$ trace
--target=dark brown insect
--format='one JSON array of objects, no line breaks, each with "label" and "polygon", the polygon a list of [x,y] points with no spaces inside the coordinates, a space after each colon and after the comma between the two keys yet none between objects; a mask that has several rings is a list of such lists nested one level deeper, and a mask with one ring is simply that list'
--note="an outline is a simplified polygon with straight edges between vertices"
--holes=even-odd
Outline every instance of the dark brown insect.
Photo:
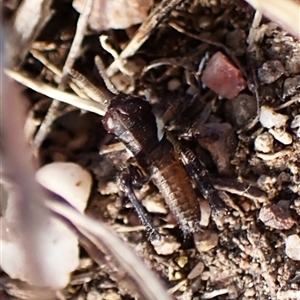
[{"label": "dark brown insect", "polygon": [[151,109],[151,105],[140,97],[118,95],[112,100],[107,112],[103,119],[104,126],[107,131],[116,135],[119,140],[125,144],[127,148],[131,151],[139,164],[150,177],[163,196],[168,206],[175,217],[185,235],[199,230],[200,212],[199,204],[195,193],[190,182],[189,177],[182,163],[176,157],[174,149],[171,143],[164,136],[160,141],[158,137],[156,121]]},{"label": "dark brown insect", "polygon": [[[164,198],[168,207],[176,219],[185,236],[200,229],[200,209],[196,194],[190,182],[190,177],[193,178],[203,196],[209,201],[214,211],[225,210],[226,206],[213,186],[207,171],[192,151],[176,145],[176,154],[172,143],[166,138],[166,134],[159,138],[157,121],[152,111],[151,105],[143,98],[119,93],[111,84],[105,73],[103,65],[100,58],[96,58],[96,64],[110,91],[113,96],[102,121],[104,127],[109,133],[113,133],[126,147],[133,155],[145,174],[149,177],[156,186]],[[140,218],[143,224],[147,229],[150,236],[151,240],[160,239],[160,236],[151,223],[146,212],[134,193],[132,173],[128,167],[128,170],[123,170],[120,176],[120,183],[127,196],[132,203]],[[72,71],[72,76],[82,81],[84,78],[75,71]],[[182,163],[178,158],[180,155]]]}]

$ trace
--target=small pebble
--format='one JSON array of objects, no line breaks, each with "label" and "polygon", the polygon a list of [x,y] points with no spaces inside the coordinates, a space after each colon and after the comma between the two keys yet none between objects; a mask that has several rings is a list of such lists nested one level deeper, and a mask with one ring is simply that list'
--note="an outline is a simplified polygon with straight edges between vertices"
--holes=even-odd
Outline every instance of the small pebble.
[{"label": "small pebble", "polygon": [[257,114],[257,104],[255,98],[252,96],[244,93],[240,93],[238,96],[233,99],[227,100],[226,99],[225,106],[225,116],[227,121],[236,128],[239,129],[243,127],[248,124],[251,120],[255,118]]},{"label": "small pebble", "polygon": [[228,293],[228,298],[233,300],[238,298],[238,292],[236,287],[235,284],[231,284],[227,287]]},{"label": "small pebble", "polygon": [[254,142],[254,146],[255,150],[265,153],[269,153],[273,151],[273,147],[274,139],[272,135],[270,133],[266,132],[257,136]]},{"label": "small pebble", "polygon": [[176,260],[177,265],[181,268],[182,268],[187,264],[188,260],[189,259],[185,256],[179,256]]},{"label": "small pebble", "polygon": [[180,248],[181,244],[178,242],[176,240],[173,236],[166,236],[168,237],[163,236],[161,240],[156,240],[151,242],[157,254],[162,255],[170,255]]},{"label": "small pebble", "polygon": [[203,227],[207,227],[209,223],[211,214],[211,207],[208,201],[203,199],[201,199],[199,200],[200,204],[201,216],[200,222],[200,225]]},{"label": "small pebble", "polygon": [[142,202],[143,206],[148,210],[146,211],[153,213],[157,213],[166,214],[168,211],[162,200],[162,198],[160,194],[153,196],[155,195],[146,196]]},{"label": "small pebble", "polygon": [[246,36],[245,31],[244,31],[240,29],[236,29],[226,34],[226,44],[232,49],[233,49],[236,55],[236,56],[240,56],[244,54],[246,50]]},{"label": "small pebble", "polygon": [[291,182],[292,179],[290,173],[286,172],[281,172],[278,176],[277,178],[279,183],[285,183],[283,182],[287,183]]},{"label": "small pebble", "polygon": [[287,72],[293,74],[299,74],[300,72],[300,48],[299,45],[296,49],[295,47],[294,50],[289,53],[289,57],[286,61],[285,66]]},{"label": "small pebble", "polygon": [[209,280],[211,276],[210,271],[205,271],[201,274],[201,278],[204,282],[205,281]]},{"label": "small pebble", "polygon": [[187,277],[190,281],[191,280],[201,275],[204,270],[204,264],[202,262],[198,262],[195,266],[191,271]]},{"label": "small pebble", "polygon": [[209,151],[214,161],[217,166],[219,174],[224,175],[230,176],[234,173],[233,167],[231,164],[232,153],[235,153],[236,148],[237,144],[237,140],[232,127],[230,124],[226,123],[218,124],[220,123],[208,123],[206,124],[199,124],[198,126],[194,126],[191,130],[192,134],[198,141],[201,147]]},{"label": "small pebble", "polygon": [[258,77],[261,82],[266,84],[270,84],[274,82],[281,77],[284,72],[285,71],[283,66],[280,61],[276,60],[272,60],[272,61],[265,62],[262,66],[258,71]]},{"label": "small pebble", "polygon": [[295,207],[299,207],[300,209],[300,197],[298,200],[297,198],[294,202]]},{"label": "small pebble", "polygon": [[259,219],[267,226],[281,230],[287,230],[291,228],[295,223],[290,214],[290,212],[288,208],[283,204],[285,204],[283,201],[282,203],[267,205],[261,208],[260,212],[259,213]]},{"label": "small pebble", "polygon": [[87,201],[89,197],[92,183],[92,178],[88,171],[87,171],[77,164],[68,162],[56,162],[49,164],[45,165],[38,170],[36,174],[36,178],[38,182],[46,188],[55,193],[59,195],[68,201],[72,205],[81,212],[83,212],[87,204]]},{"label": "small pebble", "polygon": [[262,106],[261,108],[259,120],[263,127],[267,128],[271,128],[273,127],[277,128],[285,126],[286,123],[289,117],[288,116],[277,113],[273,110],[273,108],[266,106]]},{"label": "small pebble", "polygon": [[[198,277],[192,281],[190,286],[190,290],[193,294],[197,292],[201,289],[202,281],[200,277]],[[186,299],[200,300],[200,298],[198,297],[194,298],[192,294],[189,298]]]},{"label": "small pebble", "polygon": [[300,127],[300,115],[296,115],[291,123],[291,128],[296,128]]},{"label": "small pebble", "polygon": [[92,268],[93,264],[93,260],[90,258],[81,258],[80,261],[79,265],[77,269],[77,270],[80,269],[85,269]]},{"label": "small pebble", "polygon": [[255,296],[255,292],[256,293],[254,288],[248,288],[250,289],[246,289],[244,293],[244,297],[251,297]]},{"label": "small pebble", "polygon": [[288,236],[285,242],[286,244],[285,251],[287,256],[293,260],[295,260],[300,261],[300,238],[298,235],[294,234],[289,236]]},{"label": "small pebble", "polygon": [[283,98],[285,98],[289,96],[291,96],[295,94],[297,89],[300,88],[300,75],[298,75],[296,76],[291,78],[287,78],[284,82],[283,93]]},{"label": "small pebble", "polygon": [[247,85],[246,81],[243,78],[241,71],[234,66],[227,58],[227,57],[220,52],[216,52],[211,58],[207,64],[202,76],[202,82],[213,91],[221,97],[231,99],[237,96]]},{"label": "small pebble", "polygon": [[203,232],[196,232],[194,235],[194,239],[195,245],[197,249],[200,253],[202,252],[206,252],[212,249],[218,245],[218,234],[209,230],[207,230]]},{"label": "small pebble", "polygon": [[298,139],[300,139],[300,127],[296,130],[295,134]]},{"label": "small pebble", "polygon": [[181,272],[177,271],[178,272],[175,272],[174,276],[174,280],[179,280],[183,279],[184,276],[183,275]]},{"label": "small pebble", "polygon": [[279,128],[271,129],[273,128],[269,129],[269,133],[272,134],[275,139],[281,143],[285,145],[290,145],[293,141],[292,135],[285,131],[284,129]]}]

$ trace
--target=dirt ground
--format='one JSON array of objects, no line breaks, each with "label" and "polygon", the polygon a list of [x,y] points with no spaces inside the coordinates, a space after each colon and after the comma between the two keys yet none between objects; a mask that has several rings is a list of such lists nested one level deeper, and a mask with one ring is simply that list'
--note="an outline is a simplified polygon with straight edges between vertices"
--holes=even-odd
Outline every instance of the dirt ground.
[{"label": "dirt ground", "polygon": [[[133,25],[126,29],[109,29],[98,32],[90,26],[84,36],[79,54],[73,67],[97,87],[105,89],[94,63],[94,56],[99,55],[105,64],[108,76],[119,91],[148,97],[154,111],[167,119],[164,130],[181,143],[191,148],[205,165],[212,181],[228,208],[228,214],[210,214],[210,209],[200,192],[196,191],[201,209],[201,231],[185,237],[154,184],[150,181],[135,193],[149,212],[154,225],[162,235],[170,237],[168,255],[159,254],[151,244],[134,210],[120,189],[118,178],[119,169],[128,159],[128,154],[115,138],[104,130],[99,115],[59,103],[51,127],[39,141],[36,134],[43,123],[51,102],[50,98],[29,89],[23,89],[28,101],[27,133],[37,146],[39,165],[57,161],[73,161],[86,168],[93,175],[93,187],[86,214],[106,221],[159,277],[174,299],[188,300],[213,299],[266,299],[300,299],[300,143],[300,44],[293,36],[263,17],[257,25],[255,10],[243,1],[217,0],[182,1],[173,11],[165,13],[158,26],[151,30],[144,43],[114,70],[112,53],[122,53],[140,25]],[[19,66],[19,72],[57,88],[57,76],[38,59],[36,52],[61,71],[73,40],[79,15],[73,7],[71,1],[54,1],[52,6],[54,12],[38,35],[32,41]],[[65,299],[135,299],[122,281],[119,270],[97,265],[82,247],[81,256],[81,267],[73,274],[69,284],[60,296]],[[217,53],[222,53],[224,58],[238,73],[231,82],[222,84],[215,73],[205,81],[203,73],[210,75],[209,60]],[[18,8],[8,0],[4,12],[9,21]],[[100,46],[99,35],[107,35],[107,40]],[[69,92],[69,86],[65,83],[59,86]],[[234,80],[243,81],[239,90]],[[7,288],[9,294],[15,294]]]}]

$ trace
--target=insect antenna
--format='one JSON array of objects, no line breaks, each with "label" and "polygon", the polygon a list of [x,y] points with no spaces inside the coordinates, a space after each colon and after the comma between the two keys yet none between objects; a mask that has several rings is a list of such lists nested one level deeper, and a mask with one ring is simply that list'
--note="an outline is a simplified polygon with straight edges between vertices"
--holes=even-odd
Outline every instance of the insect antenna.
[{"label": "insect antenna", "polygon": [[72,68],[69,72],[69,73],[74,81],[76,81],[77,85],[81,88],[83,88],[85,93],[89,98],[95,102],[108,106],[110,98],[103,91],[98,88],[93,84],[83,75],[77,71],[73,69]]},{"label": "insect antenna", "polygon": [[104,64],[100,56],[96,56],[95,59],[95,63],[100,75],[102,78],[108,90],[115,95],[117,95],[120,93],[114,86],[107,75]]}]

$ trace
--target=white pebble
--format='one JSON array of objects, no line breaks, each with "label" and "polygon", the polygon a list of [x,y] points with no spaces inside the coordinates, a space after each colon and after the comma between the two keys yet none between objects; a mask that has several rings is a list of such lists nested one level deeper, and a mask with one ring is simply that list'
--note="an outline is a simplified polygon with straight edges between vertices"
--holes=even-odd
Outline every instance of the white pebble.
[{"label": "white pebble", "polygon": [[300,126],[295,133],[297,138],[300,139]]},{"label": "white pebble", "polygon": [[294,234],[289,236],[288,236],[286,240],[286,244],[285,251],[287,256],[293,260],[299,260],[300,262],[300,238],[298,235]]},{"label": "white pebble", "polygon": [[300,127],[300,115],[296,115],[291,123],[291,128],[296,128]]},{"label": "white pebble", "polygon": [[254,142],[255,150],[265,153],[269,153],[272,152],[273,148],[273,144],[274,140],[273,136],[270,133],[266,132],[257,136]]},{"label": "white pebble", "polygon": [[36,176],[37,181],[46,188],[51,191],[59,195],[65,199],[73,206],[81,212],[83,212],[86,206],[88,198],[89,198],[92,181],[91,175],[85,170],[81,166],[74,163],[67,162],[55,162],[44,166],[37,171]]},{"label": "white pebble", "polygon": [[206,230],[206,231],[194,233],[194,241],[196,248],[200,253],[209,251],[217,246],[219,241],[218,234],[209,230]]},{"label": "white pebble", "polygon": [[204,200],[200,200],[200,206],[201,214],[200,225],[203,227],[207,227],[209,225],[211,213],[211,207],[208,202],[209,201]]},{"label": "white pebble", "polygon": [[269,133],[272,134],[275,139],[281,143],[285,145],[290,145],[292,143],[293,139],[292,140],[292,135],[285,131],[285,130],[279,128],[275,128],[273,129],[269,129]]},{"label": "white pebble", "polygon": [[277,113],[270,107],[264,106],[261,107],[261,108],[259,120],[263,127],[267,128],[271,128],[273,127],[277,128],[285,126],[286,123],[288,119],[288,116]]},{"label": "white pebble", "polygon": [[146,197],[142,202],[143,206],[145,207],[147,211],[153,213],[157,213],[166,214],[168,211],[165,206],[162,200],[161,195],[155,196],[151,196],[153,195]]},{"label": "white pebble", "polygon": [[163,236],[162,239],[159,240],[155,240],[151,242],[157,254],[162,255],[170,255],[172,254],[180,248],[181,244],[172,236]]}]

